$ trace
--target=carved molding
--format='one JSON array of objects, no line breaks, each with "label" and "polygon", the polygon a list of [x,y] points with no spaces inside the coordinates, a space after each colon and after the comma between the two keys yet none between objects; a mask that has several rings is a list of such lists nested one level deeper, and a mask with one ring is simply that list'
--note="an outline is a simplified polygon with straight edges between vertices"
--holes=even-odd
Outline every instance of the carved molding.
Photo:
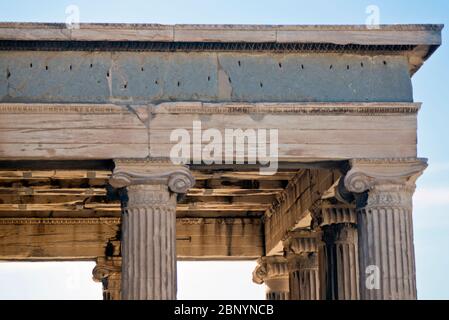
[{"label": "carved molding", "polygon": [[87,225],[94,225],[98,224],[113,225],[117,225],[121,223],[121,218],[109,218],[103,217],[105,218],[0,218],[0,225]]},{"label": "carved molding", "polygon": [[413,192],[415,187],[416,180],[427,166],[427,160],[414,158],[410,159],[406,158],[407,159],[359,159],[350,161],[351,169],[346,175],[344,180],[344,184],[347,190],[354,193],[362,193],[380,185],[401,186]]},{"label": "carved molding", "polygon": [[74,113],[72,114],[87,113],[95,114],[114,113],[122,113],[127,112],[126,106],[122,106],[113,104],[75,104],[69,103],[65,104],[57,103],[52,104],[38,103],[0,103],[0,113],[60,113],[67,114]]},{"label": "carved molding", "polygon": [[288,268],[287,259],[282,256],[263,256],[257,260],[258,265],[253,272],[253,281],[257,284],[261,284],[268,280],[286,278],[288,278]]},{"label": "carved molding", "polygon": [[133,185],[141,185],[156,184],[167,185],[170,190],[175,193],[186,193],[189,188],[193,187],[195,180],[193,176],[187,167],[172,164],[171,162],[164,160],[159,161],[155,160],[136,160],[132,159],[114,160],[115,164],[115,168],[109,181],[111,185],[116,188],[121,188]]},{"label": "carved molding", "polygon": [[133,207],[146,207],[151,206],[152,208],[161,207],[172,207],[173,205],[171,201],[172,195],[168,191],[168,187],[164,185],[156,184],[157,185],[145,184],[139,184],[137,185],[132,185],[128,186],[128,197],[127,208],[131,203]]},{"label": "carved molding", "polygon": [[414,188],[410,186],[404,188],[402,185],[388,184],[374,186],[370,191],[365,208],[375,207],[379,206],[386,207],[400,207],[407,208],[411,210],[413,205],[412,199]]},{"label": "carved molding", "polygon": [[173,213],[174,215],[176,212],[176,194],[168,192],[168,186],[159,184],[154,185],[150,184],[141,184],[137,185],[130,185],[127,189],[127,200],[123,202],[123,208],[125,209],[125,213],[139,213],[144,212],[148,214],[153,214],[157,212]]},{"label": "carved molding", "polygon": [[[130,106],[134,108],[146,108],[153,113],[206,114],[247,114],[258,113],[281,114],[307,114],[315,115],[338,114],[361,114],[365,115],[388,114],[415,114],[419,111],[421,104],[417,103],[312,103],[305,102],[293,103],[216,103],[190,102],[169,102],[156,105],[151,105],[153,104]],[[51,113],[74,114],[85,113],[94,114],[127,113],[129,108],[125,105],[113,104],[78,104],[68,103],[64,104],[60,103],[49,104],[41,103],[0,103],[0,113]]]},{"label": "carved molding", "polygon": [[[119,225],[121,222],[121,217],[116,218],[112,217],[86,218],[32,218],[28,217],[26,218],[0,218],[0,225],[98,225],[96,224],[105,225]],[[225,225],[258,225],[262,224],[261,219],[245,218],[177,218],[176,220],[177,224],[184,225],[202,225],[206,224]]]},{"label": "carved molding", "polygon": [[421,103],[326,103],[216,103],[188,102],[170,102],[157,105],[152,111],[152,113],[209,114],[247,114],[258,113],[281,114],[305,114],[309,115],[344,114],[363,114],[367,115],[384,114],[410,113],[415,114],[419,111]]}]

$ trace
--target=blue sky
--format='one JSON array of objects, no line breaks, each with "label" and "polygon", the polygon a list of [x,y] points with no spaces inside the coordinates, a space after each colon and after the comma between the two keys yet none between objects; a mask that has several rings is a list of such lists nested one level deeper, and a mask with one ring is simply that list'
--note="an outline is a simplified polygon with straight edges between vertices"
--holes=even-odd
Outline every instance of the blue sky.
[{"label": "blue sky", "polygon": [[[399,23],[443,23],[449,26],[449,1],[445,0],[420,1],[416,0],[325,1],[321,0],[296,1],[280,0],[273,1],[255,0],[190,1],[184,0],[175,0],[153,1],[147,0],[91,1],[75,0],[69,1],[53,0],[28,1],[18,0],[0,0],[0,21],[62,22],[66,19],[65,8],[72,3],[80,8],[80,22],[172,23],[247,24],[364,24],[367,17],[366,6],[375,5],[380,8],[380,24]],[[449,259],[446,248],[449,243],[449,153],[447,139],[449,139],[449,106],[445,105],[449,102],[449,73],[447,60],[449,56],[449,50],[446,42],[447,28],[443,33],[443,45],[413,78],[415,101],[424,103],[419,115],[418,144],[419,156],[429,158],[429,167],[419,181],[415,199],[414,225],[417,268],[418,294],[420,299],[449,299],[449,278],[445,275],[449,267]],[[7,271],[4,264],[0,264],[0,298],[13,297],[4,290],[8,283],[3,275],[10,274],[17,283],[25,273],[36,267],[31,266]],[[236,283],[235,272],[229,272],[229,280],[222,283],[222,296],[232,298]],[[260,298],[260,291],[254,290],[250,281],[246,281],[239,286],[255,298]],[[28,279],[22,284],[39,296],[38,283]],[[179,286],[200,282],[201,272],[196,272],[190,282],[180,281]],[[198,290],[189,291],[182,288],[182,297],[198,297]],[[41,269],[32,272],[51,275],[56,271],[47,266],[46,272]],[[93,289],[85,287],[85,291],[94,290],[97,297],[100,291],[98,286]],[[248,265],[241,266],[241,272],[246,276]],[[206,270],[208,265],[200,264],[196,270]],[[87,268],[85,264],[79,264],[80,272]],[[210,282],[217,276],[210,273]],[[182,272],[193,272],[186,267]],[[226,273],[220,273],[220,277],[226,277]],[[65,267],[60,267],[63,276]],[[19,286],[19,291],[28,291]]]}]

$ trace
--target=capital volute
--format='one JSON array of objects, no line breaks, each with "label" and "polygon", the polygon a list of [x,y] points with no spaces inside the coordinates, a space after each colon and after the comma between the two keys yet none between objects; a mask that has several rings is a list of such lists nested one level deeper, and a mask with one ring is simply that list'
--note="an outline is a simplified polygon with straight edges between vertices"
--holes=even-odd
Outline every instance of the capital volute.
[{"label": "capital volute", "polygon": [[261,284],[268,280],[279,278],[283,278],[288,277],[288,270],[287,259],[282,256],[264,256],[257,260],[258,265],[253,272],[253,281],[257,284]]},{"label": "capital volute", "polygon": [[344,186],[349,192],[360,193],[370,190],[375,187],[389,186],[404,187],[414,191],[416,180],[422,173],[427,166],[427,159],[407,158],[405,159],[357,159],[349,161],[351,168],[347,173],[344,179]]},{"label": "capital volute", "polygon": [[117,188],[121,188],[133,185],[158,184],[166,184],[170,190],[175,193],[185,193],[194,185],[195,180],[189,169],[187,167],[179,165],[175,165],[168,161],[143,160],[123,159],[113,161],[115,164],[115,168],[109,182],[112,187]]},{"label": "capital volute", "polygon": [[100,282],[104,279],[114,275],[121,275],[121,257],[98,257],[96,263],[96,265],[92,272],[93,277],[94,281]]}]

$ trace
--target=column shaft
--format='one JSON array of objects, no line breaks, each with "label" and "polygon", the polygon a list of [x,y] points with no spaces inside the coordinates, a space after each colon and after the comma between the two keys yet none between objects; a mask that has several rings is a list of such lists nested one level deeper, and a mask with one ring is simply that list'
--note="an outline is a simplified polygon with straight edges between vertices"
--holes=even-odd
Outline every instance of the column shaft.
[{"label": "column shaft", "polygon": [[288,259],[290,295],[291,300],[319,300],[320,296],[319,266],[318,262],[317,243],[317,233],[309,230],[297,230],[289,233],[288,237],[283,244],[287,259]]},{"label": "column shaft", "polygon": [[318,225],[321,234],[319,243],[320,277],[321,288],[320,293],[321,299],[332,300],[356,300],[360,298],[359,291],[359,275],[357,219],[355,205],[341,203],[334,199],[332,200],[322,201],[319,207],[314,212],[314,220]]},{"label": "column shaft", "polygon": [[176,239],[175,235],[176,219],[176,194],[170,194],[167,185],[132,185],[127,188],[128,198],[123,216],[122,236],[123,278],[123,299],[142,300],[176,299]]},{"label": "column shaft", "polygon": [[321,298],[328,300],[355,300],[359,299],[359,289],[358,246],[357,244],[358,240],[356,226],[351,224],[336,224],[322,227],[322,242],[320,250],[320,276],[322,286],[321,293]]},{"label": "column shaft", "polygon": [[319,300],[319,287],[320,289],[319,281],[318,258],[317,253],[304,253],[306,254],[296,255],[290,259],[294,260],[291,261],[289,266],[290,272],[289,276],[290,296],[290,300]]},{"label": "column shaft", "polygon": [[[377,299],[416,299],[415,262],[413,239],[412,215],[411,208],[385,205],[370,205],[358,210],[358,220],[360,255],[360,266],[364,276],[364,281],[361,285],[361,298],[370,300]],[[388,200],[391,194],[381,196]],[[374,193],[370,193],[369,198],[373,197]]]},{"label": "column shaft", "polygon": [[150,160],[120,159],[115,161],[114,171],[109,181],[112,186],[120,190],[122,205],[122,230],[121,234],[122,248],[122,298],[126,300],[157,300],[176,299],[176,212],[177,194],[184,194],[194,185],[195,181],[191,173],[186,167],[175,165],[166,160]]}]

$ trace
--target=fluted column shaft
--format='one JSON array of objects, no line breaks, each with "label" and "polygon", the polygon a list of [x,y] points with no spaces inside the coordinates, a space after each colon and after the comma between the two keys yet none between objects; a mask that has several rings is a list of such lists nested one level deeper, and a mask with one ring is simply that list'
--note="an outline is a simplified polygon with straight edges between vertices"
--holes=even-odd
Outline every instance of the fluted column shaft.
[{"label": "fluted column shaft", "polygon": [[122,228],[121,232],[122,274],[122,300],[169,300],[176,299],[177,286],[176,281],[176,205],[177,193],[185,193],[194,184],[194,180],[187,168],[180,166],[175,166],[167,162],[158,162],[135,160],[115,160],[116,165],[110,183],[113,187],[120,188],[122,201]]},{"label": "fluted column shaft", "polygon": [[352,167],[344,179],[345,187],[356,195],[359,245],[360,287],[360,293],[361,299],[378,300],[417,299],[416,291],[415,258],[413,240],[412,211],[412,196],[415,189],[415,182],[426,166],[426,162],[421,159],[398,159],[396,160],[354,160],[350,163]]},{"label": "fluted column shaft", "polygon": [[289,261],[289,276],[290,298],[292,300],[319,300],[319,284],[318,261],[318,256],[316,252],[312,252],[308,253],[304,253],[299,255],[292,255],[288,257]]},{"label": "fluted column shaft", "polygon": [[147,299],[152,300],[176,299],[176,238],[175,234],[176,220],[176,194],[170,193],[166,185],[134,185],[127,188],[128,200],[125,206],[122,218],[122,244],[123,272],[122,276],[123,288],[123,298],[135,300]]},{"label": "fluted column shaft", "polygon": [[309,231],[292,231],[284,242],[284,248],[288,262],[289,274],[290,300],[319,300],[320,285],[319,280],[319,269],[317,247],[317,233]]},{"label": "fluted column shaft", "polygon": [[287,266],[287,260],[281,256],[263,256],[258,261],[258,265],[253,273],[253,281],[258,284],[264,283],[266,287],[266,300],[289,300],[289,276]]},{"label": "fluted column shaft", "polygon": [[320,274],[321,294],[320,292],[321,299],[332,300],[355,300],[359,299],[359,278],[358,255],[358,239],[355,206],[340,204],[331,204],[325,203],[320,208],[320,218],[321,240],[319,246]]},{"label": "fluted column shaft", "polygon": [[[384,187],[378,186],[369,192],[367,205],[358,209],[358,228],[360,236],[360,269],[365,271],[365,278],[361,288],[362,298],[371,300],[376,299],[417,299],[416,287],[415,264],[411,202],[412,192],[405,192],[402,186],[392,186]],[[404,200],[409,201],[410,205],[400,204]]]}]

